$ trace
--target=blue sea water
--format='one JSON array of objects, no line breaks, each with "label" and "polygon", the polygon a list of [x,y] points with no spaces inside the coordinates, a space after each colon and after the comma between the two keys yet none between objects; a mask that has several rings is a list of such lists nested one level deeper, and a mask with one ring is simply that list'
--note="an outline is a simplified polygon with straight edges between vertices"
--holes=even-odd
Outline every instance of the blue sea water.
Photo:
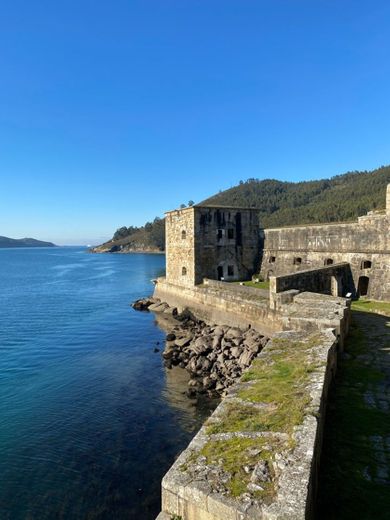
[{"label": "blue sea water", "polygon": [[177,455],[189,442],[209,411],[207,406],[196,405],[183,394],[186,387],[186,373],[180,369],[168,370],[163,367],[161,353],[154,352],[154,347],[163,348],[164,333],[158,326],[152,313],[134,311],[129,304],[136,299],[151,294],[153,287],[151,280],[165,271],[164,255],[98,255],[88,254],[84,248],[0,249],[0,520],[93,519],[153,519],[160,509],[160,480]]}]

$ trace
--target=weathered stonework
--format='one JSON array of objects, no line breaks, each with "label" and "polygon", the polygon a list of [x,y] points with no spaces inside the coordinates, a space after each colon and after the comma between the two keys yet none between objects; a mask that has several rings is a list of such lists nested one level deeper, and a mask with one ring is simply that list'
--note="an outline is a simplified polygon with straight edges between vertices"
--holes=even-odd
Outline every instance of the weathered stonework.
[{"label": "weathered stonework", "polygon": [[166,245],[167,279],[170,283],[187,287],[202,283],[203,278],[220,279],[230,281],[250,278],[258,267],[261,247],[258,215],[256,210],[244,208],[218,208],[195,206],[166,213]]},{"label": "weathered stonework", "polygon": [[270,277],[270,286],[269,295],[271,308],[278,309],[282,303],[290,303],[288,297],[303,291],[308,291],[316,293],[337,296],[342,296],[349,293],[349,297],[354,294],[354,284],[349,263],[341,263],[313,269],[304,270],[289,274]]},{"label": "weathered stonework", "polygon": [[[357,222],[299,226],[268,229],[264,230],[264,248],[260,272],[264,279],[268,279],[272,276],[278,276],[324,266],[346,262],[350,265],[353,283],[352,292],[358,296],[365,295],[371,298],[381,300],[390,300],[390,190],[388,186],[387,195],[387,212],[372,212],[365,216],[359,218]],[[351,287],[346,287],[343,293],[351,291]]]},{"label": "weathered stonework", "polygon": [[338,295],[344,295],[349,292],[354,296],[366,295],[371,298],[381,300],[390,300],[390,184],[387,190],[387,209],[383,212],[371,212],[352,223],[337,223],[276,228],[260,230],[256,209],[195,206],[166,213],[166,234],[167,282],[182,287],[192,287],[203,282],[203,278],[229,281],[250,279],[254,273],[259,273],[264,279],[347,262],[350,266],[351,277],[339,288]]},{"label": "weathered stonework", "polygon": [[285,300],[286,305],[279,305],[274,308],[270,306],[268,296],[265,292],[258,289],[205,279],[203,284],[192,287],[183,288],[167,282],[165,278],[158,278],[153,296],[180,310],[188,308],[199,318],[210,324],[216,323],[245,328],[249,326],[268,336],[273,336],[276,332],[292,330],[303,331],[312,331],[324,328],[331,328],[337,331],[337,335],[341,337],[341,343],[344,339],[344,332],[347,328],[348,315],[345,299],[340,297],[324,298],[320,295],[313,293],[295,291],[291,296],[288,291],[278,293],[283,304],[283,295],[287,296]]},{"label": "weathered stonework", "polygon": [[[303,292],[298,302],[285,306],[292,308],[285,314],[293,317],[299,309],[303,318],[306,309],[313,309],[316,315],[321,308],[327,307],[326,314],[338,323],[338,331],[328,328],[326,321],[320,326],[314,325],[305,331],[276,333],[271,341],[258,356],[259,363],[269,366],[276,362],[289,364],[292,355],[298,354],[298,363],[307,364],[308,370],[305,377],[297,376],[302,389],[296,388],[302,399],[301,419],[289,418],[290,414],[287,407],[286,419],[270,429],[262,429],[261,425],[268,416],[262,414],[268,405],[272,411],[275,405],[269,397],[253,394],[257,384],[249,369],[248,376],[235,385],[188,447],[180,456],[163,479],[162,486],[162,512],[158,518],[162,520],[178,516],[185,520],[207,520],[304,519],[312,517],[314,500],[316,492],[316,478],[320,456],[327,391],[336,369],[337,350],[341,347],[339,338],[346,333],[348,325],[348,303],[343,299]],[[228,452],[233,442],[236,467],[226,467]],[[246,422],[244,410],[249,410],[249,417],[254,422]],[[236,484],[242,473],[247,482]],[[256,477],[257,468],[262,468],[262,472]],[[312,316],[307,316],[309,322],[316,319]],[[256,420],[256,409],[260,415]]]},{"label": "weathered stonework", "polygon": [[[342,297],[348,293],[390,300],[390,186],[388,186],[386,212],[372,212],[352,223],[287,227],[259,231],[255,209],[194,207],[167,213],[167,276],[156,281],[155,296],[175,307],[188,308],[206,322],[253,328],[272,338],[243,377],[232,389],[164,478],[162,485],[162,510],[158,520],[166,520],[178,517],[184,520],[228,520],[283,519],[300,520],[312,518],[328,387],[336,369],[338,352],[342,351],[350,320],[350,300]],[[247,279],[256,272],[270,280],[270,293],[217,280],[226,280]],[[277,396],[277,388],[295,371],[289,388]],[[278,377],[273,378],[272,372],[279,371]]]}]

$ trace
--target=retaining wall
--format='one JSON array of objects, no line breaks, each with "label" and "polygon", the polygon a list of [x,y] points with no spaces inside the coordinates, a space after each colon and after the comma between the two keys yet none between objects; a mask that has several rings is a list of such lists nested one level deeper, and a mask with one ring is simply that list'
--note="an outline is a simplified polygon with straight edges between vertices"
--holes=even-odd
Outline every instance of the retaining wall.
[{"label": "retaining wall", "polygon": [[[219,324],[251,325],[261,331],[272,330],[272,339],[263,350],[243,378],[231,390],[162,480],[162,511],[158,518],[169,520],[176,515],[183,520],[204,520],[307,519],[312,517],[328,388],[336,369],[337,351],[341,350],[349,324],[349,302],[343,298],[311,293],[294,293],[286,304],[275,310],[269,308],[268,300],[256,293],[257,289],[237,286],[225,283],[205,280],[203,285],[185,289],[169,284],[163,279],[158,279],[155,295],[171,304],[190,308],[197,316]],[[278,403],[277,393],[274,400],[268,389],[277,390],[286,378],[262,381],[263,373],[273,366],[289,371],[288,366],[296,355],[301,356],[293,367],[298,370],[296,383],[284,394],[290,396],[288,403]],[[259,469],[266,473],[264,481],[256,480]],[[234,464],[229,463],[229,457],[236,457]],[[279,416],[286,419],[277,421]]]},{"label": "retaining wall", "polygon": [[[261,429],[263,409],[260,395],[256,402],[244,398],[247,392],[256,385],[256,380],[242,381],[236,384],[230,393],[221,403],[187,448],[179,457],[162,481],[162,513],[157,518],[170,520],[174,514],[185,520],[238,520],[279,519],[300,520],[312,518],[315,499],[327,394],[330,382],[336,369],[337,351],[337,340],[331,329],[318,333],[286,332],[276,334],[259,356],[257,362],[267,364],[274,362],[275,355],[280,359],[280,349],[285,348],[285,360],[288,364],[289,348],[301,348],[307,345],[306,360],[313,369],[302,391],[307,392],[308,399],[305,405],[303,421],[290,430],[288,426],[278,429]],[[244,418],[246,408],[254,425],[259,424],[258,428],[252,426],[250,431],[231,426],[232,411],[241,406],[240,417]],[[233,497],[231,483],[238,479],[242,494]],[[232,456],[236,458],[236,469],[232,471],[226,460]],[[263,468],[263,476],[256,480],[253,476],[259,468]],[[259,419],[252,414],[259,410]]]}]

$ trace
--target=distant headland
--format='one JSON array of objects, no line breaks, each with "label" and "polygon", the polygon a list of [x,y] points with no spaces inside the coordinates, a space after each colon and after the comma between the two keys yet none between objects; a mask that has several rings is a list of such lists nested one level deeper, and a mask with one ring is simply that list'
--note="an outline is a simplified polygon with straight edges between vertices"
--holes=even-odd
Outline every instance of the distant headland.
[{"label": "distant headland", "polygon": [[33,238],[29,238],[15,239],[3,236],[0,236],[0,248],[10,248],[33,247],[56,247],[55,243],[42,241]]}]

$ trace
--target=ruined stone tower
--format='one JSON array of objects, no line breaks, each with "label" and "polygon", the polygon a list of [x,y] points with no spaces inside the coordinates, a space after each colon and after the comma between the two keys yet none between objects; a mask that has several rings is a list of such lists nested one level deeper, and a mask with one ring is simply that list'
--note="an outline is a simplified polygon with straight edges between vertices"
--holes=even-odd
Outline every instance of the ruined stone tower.
[{"label": "ruined stone tower", "polygon": [[248,279],[258,270],[261,247],[258,214],[258,210],[250,208],[214,207],[193,206],[188,208],[166,212],[166,281],[179,286],[190,287],[202,283],[203,278],[230,281]]}]

